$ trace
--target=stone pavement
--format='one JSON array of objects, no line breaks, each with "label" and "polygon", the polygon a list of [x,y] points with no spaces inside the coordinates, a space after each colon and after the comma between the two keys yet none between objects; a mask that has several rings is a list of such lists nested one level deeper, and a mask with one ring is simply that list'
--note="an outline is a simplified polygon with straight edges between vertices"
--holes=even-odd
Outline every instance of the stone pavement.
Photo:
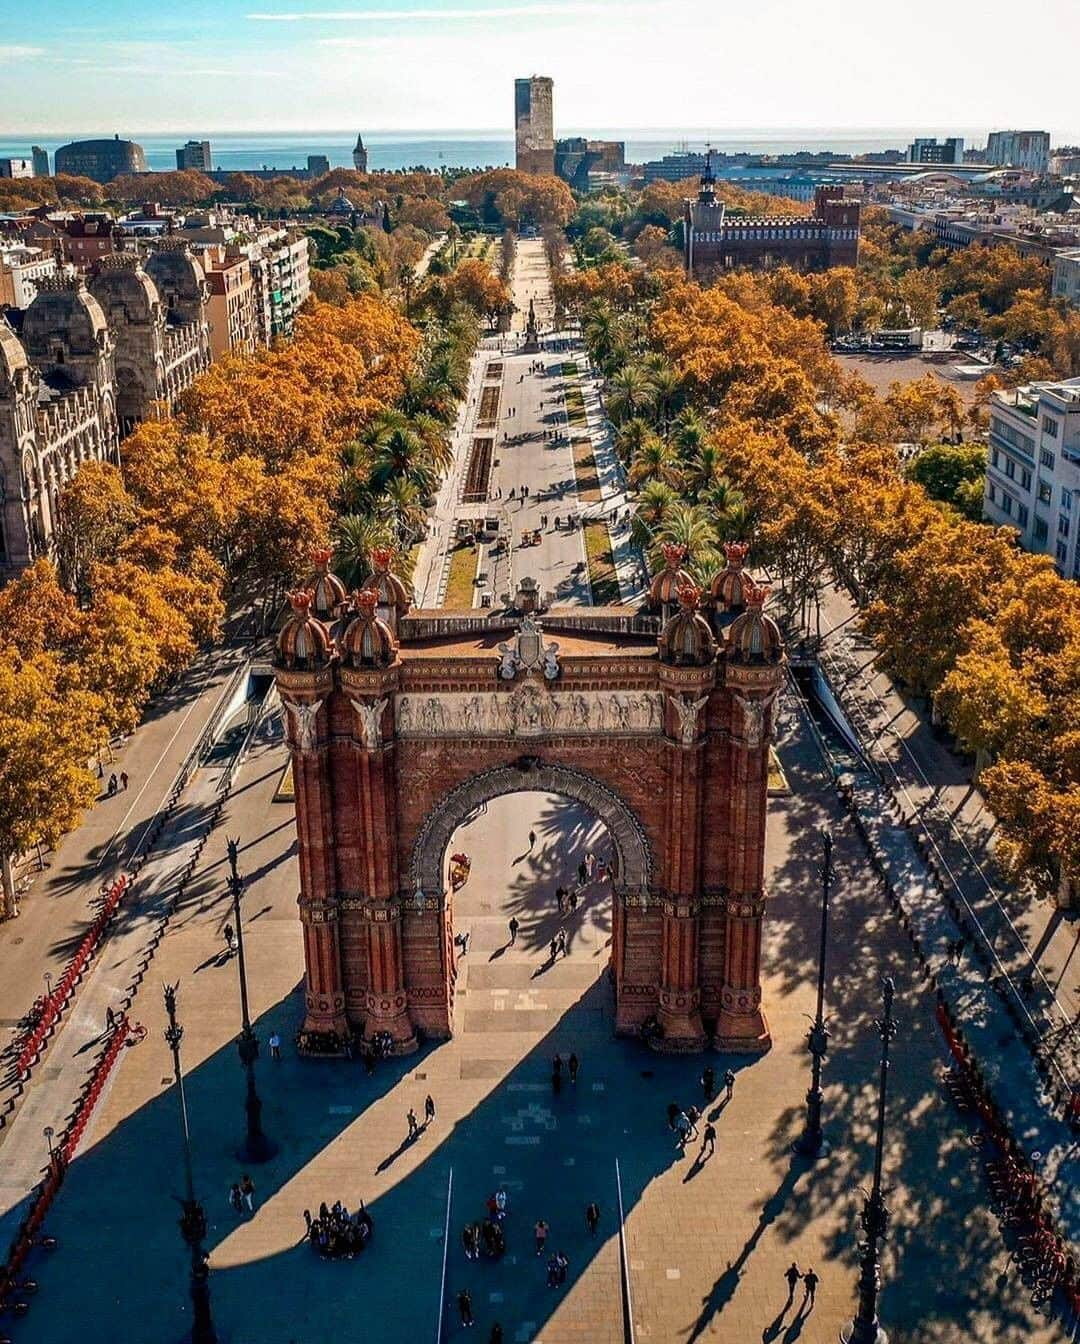
[{"label": "stone pavement", "polygon": [[[1048,901],[1036,901],[1001,877],[994,859],[995,821],[972,778],[972,768],[951,749],[947,736],[931,727],[927,709],[901,693],[890,678],[873,666],[873,650],[855,626],[855,606],[845,592],[830,583],[825,591],[822,610],[823,664],[835,669],[834,683],[845,682],[845,703],[906,815],[918,817],[939,847],[955,885],[970,904],[1000,960],[1015,978],[1030,973],[1035,984],[1032,1007],[1046,1014],[1047,1027],[1060,1037],[1062,1025],[1080,1014],[1080,911],[1061,912]],[[1080,1033],[1074,1031],[1056,1047],[1064,1068],[1068,1064],[1080,1081]]]},{"label": "stone pavement", "polygon": [[7,1245],[23,1217],[28,1200],[42,1173],[43,1128],[49,1124],[59,1136],[63,1131],[81,1085],[104,1044],[106,1011],[122,1012],[136,994],[147,963],[148,953],[169,919],[184,872],[193,865],[209,831],[230,760],[212,757],[191,776],[149,857],[115,915],[101,949],[79,987],[63,1019],[2,1132],[0,1179],[0,1245]]},{"label": "stone pavement", "polygon": [[[894,1049],[886,1178],[893,1187],[881,1311],[894,1344],[1048,1344],[1065,1336],[1032,1312],[1008,1267],[965,1126],[949,1108],[937,1079],[944,1058],[931,1000],[858,840],[838,812],[829,780],[797,714],[783,708],[781,755],[794,793],[771,804],[765,992],[775,1046],[761,1061],[713,1056],[714,1067],[737,1069],[734,1100],[717,1114],[718,1152],[706,1162],[676,1152],[663,1115],[668,1101],[696,1102],[702,1058],[664,1058],[610,1036],[611,997],[603,976],[611,913],[597,890],[571,920],[570,956],[544,971],[554,886],[593,841],[587,818],[564,801],[525,796],[493,803],[456,837],[475,860],[455,915],[474,935],[464,962],[456,1039],[365,1074],[360,1064],[297,1059],[290,1040],[301,1015],[301,947],[291,807],[271,802],[285,757],[280,742],[262,742],[247,761],[135,1005],[149,1038],[125,1052],[48,1223],[60,1248],[30,1265],[41,1286],[26,1319],[10,1325],[17,1343],[82,1344],[89,1320],[99,1337],[154,1341],[180,1337],[186,1316],[186,1270],[173,1197],[180,1185],[179,1129],[157,981],[177,979],[197,1184],[209,1216],[213,1304],[223,1339],[274,1344],[359,1336],[376,1344],[436,1338],[449,1172],[454,1178],[447,1289],[471,1288],[481,1341],[495,1318],[520,1343],[621,1339],[613,1159],[622,1170],[637,1339],[831,1344],[854,1305],[857,1188],[870,1174],[880,974],[896,976],[900,1030]],[[224,837],[242,836],[249,981],[264,1056],[257,1068],[267,1130],[281,1145],[276,1158],[253,1172],[259,1205],[253,1218],[237,1218],[226,1204],[243,1123],[243,1078],[232,1044],[238,1024],[235,964],[219,956],[225,907]],[[835,827],[837,868],[828,1005],[832,1035],[825,1077],[830,1156],[810,1170],[787,1153],[800,1126],[807,1073],[804,1033],[813,1002],[818,857],[806,839],[827,821]],[[300,1243],[303,1209],[340,1197],[351,1206],[364,1197],[375,1221],[374,1245],[353,1263],[321,1263]],[[511,1194],[507,1260],[467,1264],[458,1235],[500,1180]],[[539,1214],[571,1258],[568,1286],[548,1291],[529,1236]],[[783,1268],[793,1259],[822,1276],[817,1305],[809,1315],[784,1308]],[[583,1060],[578,1086],[552,1096],[549,1060],[574,1048]],[[430,1091],[439,1107],[434,1124],[408,1145],[404,1114]],[[588,1238],[582,1210],[595,1197],[603,1210],[598,1238]],[[265,1041],[275,1027],[286,1042],[281,1061],[265,1058]],[[510,912],[523,920],[516,947],[505,948]],[[448,1310],[446,1339],[465,1337]]]}]

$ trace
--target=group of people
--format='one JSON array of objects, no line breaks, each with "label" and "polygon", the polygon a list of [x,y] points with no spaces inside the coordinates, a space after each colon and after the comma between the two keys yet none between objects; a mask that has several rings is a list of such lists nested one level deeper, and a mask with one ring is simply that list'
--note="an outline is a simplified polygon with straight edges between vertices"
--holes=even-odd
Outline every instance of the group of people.
[{"label": "group of people", "polygon": [[[563,1063],[561,1054],[556,1053],[552,1062],[552,1091],[557,1096],[561,1091],[563,1072]],[[580,1066],[579,1060],[575,1052],[571,1052],[567,1061],[567,1072],[571,1085],[576,1085]]]},{"label": "group of people", "polygon": [[232,1184],[229,1194],[229,1203],[234,1212],[241,1214],[245,1213],[252,1214],[254,1210],[255,1185],[250,1176],[244,1173],[240,1181]]},{"label": "group of people", "polygon": [[492,1259],[499,1259],[505,1254],[506,1244],[503,1223],[509,1211],[509,1195],[503,1186],[488,1195],[486,1203],[486,1217],[480,1222],[467,1223],[462,1230],[462,1242],[467,1260],[479,1260],[481,1252]]},{"label": "group of people", "polygon": [[323,1258],[351,1258],[365,1249],[373,1233],[373,1222],[362,1201],[356,1211],[352,1212],[338,1199],[329,1208],[324,1200],[320,1205],[318,1216],[313,1218],[309,1209],[303,1211],[306,1227],[306,1238]]},{"label": "group of people", "polygon": [[[698,1138],[698,1123],[702,1120],[701,1111],[695,1106],[680,1107],[678,1103],[672,1101],[667,1108],[667,1121],[669,1129],[676,1134],[676,1147],[680,1152],[685,1150],[687,1143]],[[712,1120],[716,1115],[715,1111],[712,1117],[706,1119],[702,1133],[702,1144],[700,1158],[711,1157],[715,1150],[716,1130]],[[712,1066],[708,1064],[703,1071],[700,1081],[705,1105],[711,1104],[716,1094],[716,1075]],[[736,1079],[734,1072],[729,1068],[724,1075],[725,1096],[724,1105],[732,1100]]]},{"label": "group of people", "polygon": [[111,797],[116,795],[118,791],[126,791],[128,787],[128,776],[126,772],[121,771],[118,778],[116,773],[110,774],[107,784],[106,796]]}]

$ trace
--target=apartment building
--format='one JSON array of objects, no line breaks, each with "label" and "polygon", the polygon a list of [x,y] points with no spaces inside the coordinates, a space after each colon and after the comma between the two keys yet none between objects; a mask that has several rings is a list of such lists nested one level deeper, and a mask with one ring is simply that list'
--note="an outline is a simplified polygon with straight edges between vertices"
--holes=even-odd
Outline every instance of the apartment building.
[{"label": "apartment building", "polygon": [[216,361],[229,353],[251,353],[263,342],[257,306],[257,293],[250,259],[233,246],[209,246],[200,255],[209,292],[207,306],[212,358]]},{"label": "apartment building", "polygon": [[996,392],[991,396],[988,457],[983,516],[990,522],[1017,528],[1020,543],[1026,550],[1051,556],[1061,575],[1080,579],[1080,549],[1077,544],[1080,527],[1080,378],[1059,382],[1039,382],[1015,389]]}]

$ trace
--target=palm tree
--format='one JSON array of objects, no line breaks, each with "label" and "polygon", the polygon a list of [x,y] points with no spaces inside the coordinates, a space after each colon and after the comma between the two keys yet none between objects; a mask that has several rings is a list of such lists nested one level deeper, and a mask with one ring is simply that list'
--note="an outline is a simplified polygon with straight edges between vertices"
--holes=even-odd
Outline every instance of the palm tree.
[{"label": "palm tree", "polygon": [[628,474],[631,484],[637,487],[650,480],[660,480],[677,489],[681,482],[681,476],[677,454],[669,442],[653,433],[644,440],[632,459]]},{"label": "palm tree", "polygon": [[607,412],[615,424],[649,411],[654,401],[654,384],[649,371],[640,364],[627,364],[614,373],[610,381],[610,389],[607,400]]},{"label": "palm tree", "polygon": [[691,459],[700,451],[709,434],[708,422],[702,413],[691,405],[682,409],[676,417],[671,427],[670,437],[684,461]]},{"label": "palm tree", "polygon": [[615,429],[615,441],[617,450],[624,465],[629,464],[654,433],[646,421],[637,416],[626,421]]},{"label": "palm tree", "polygon": [[706,439],[692,456],[684,469],[689,493],[703,502],[717,489],[731,489],[722,474],[723,460],[714,443]]},{"label": "palm tree", "polygon": [[722,541],[749,541],[752,537],[757,520],[750,505],[740,497],[737,501],[729,505],[724,514],[717,519],[717,529]]},{"label": "palm tree", "polygon": [[427,514],[420,491],[415,482],[402,477],[395,477],[387,483],[378,504],[376,516],[389,522],[393,526],[398,546],[408,549],[424,531]]},{"label": "palm tree", "polygon": [[678,501],[666,511],[660,526],[656,532],[656,558],[659,559],[659,542],[673,542],[686,547],[689,557],[700,566],[719,559],[717,534],[705,508],[701,506]]},{"label": "palm tree", "polygon": [[678,493],[666,482],[659,480],[651,480],[642,489],[637,498],[632,525],[632,539],[637,547],[650,547],[656,535],[662,527],[667,514],[679,501]]},{"label": "palm tree", "polygon": [[350,513],[339,516],[333,524],[332,537],[334,548],[334,568],[349,589],[358,587],[371,572],[371,553],[373,548],[380,545],[393,545],[395,541],[393,529],[385,518],[377,518],[367,514]]},{"label": "palm tree", "polygon": [[381,494],[388,483],[396,476],[402,476],[414,482],[426,496],[433,491],[436,477],[426,445],[418,432],[407,420],[388,429],[378,439],[371,477],[372,492]]},{"label": "palm tree", "polygon": [[677,373],[665,362],[653,374],[654,397],[653,410],[655,421],[662,431],[666,432],[672,418],[681,405],[684,394],[683,382]]}]

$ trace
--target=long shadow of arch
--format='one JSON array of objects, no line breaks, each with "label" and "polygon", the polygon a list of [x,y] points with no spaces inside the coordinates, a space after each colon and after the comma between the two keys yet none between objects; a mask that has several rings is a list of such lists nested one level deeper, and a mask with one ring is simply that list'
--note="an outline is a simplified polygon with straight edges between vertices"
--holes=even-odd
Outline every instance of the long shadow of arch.
[{"label": "long shadow of arch", "polygon": [[[266,1130],[282,1145],[274,1161],[253,1171],[259,1205],[284,1204],[272,1221],[264,1211],[248,1226],[228,1208],[228,1188],[242,1170],[232,1153],[242,1128],[243,1078],[232,1045],[219,1050],[185,1075],[198,1187],[209,1217],[214,1313],[230,1343],[301,1344],[347,1331],[377,1342],[433,1338],[439,1302],[448,1175],[455,1169],[447,1297],[468,1286],[481,1327],[501,1319],[508,1340],[523,1328],[532,1339],[604,1248],[602,1295],[610,1301],[615,1339],[620,1297],[612,1239],[617,1233],[613,1156],[621,1157],[623,1198],[628,1212],[651,1181],[676,1159],[660,1100],[693,1087],[698,1062],[646,1056],[634,1042],[611,1042],[610,990],[601,979],[584,994],[543,1039],[453,1126],[440,1117],[398,1156],[394,1140],[377,1149],[363,1118],[392,1099],[404,1134],[404,1114],[432,1084],[409,1076],[426,1073],[442,1046],[380,1066],[370,1079],[359,1064],[290,1058],[258,1064]],[[162,1091],[75,1161],[48,1224],[61,1248],[31,1266],[42,1287],[25,1325],[25,1338],[82,1344],[90,1321],[98,1338],[178,1339],[187,1325],[186,1253],[175,1224],[181,1167],[176,1103],[164,1042],[151,1037],[139,1048],[160,1054]],[[303,1243],[302,1209],[339,1198],[352,1208],[371,1189],[377,1165],[392,1155],[398,1183],[366,1204],[376,1224],[372,1246],[354,1262],[323,1262]],[[505,1260],[466,1262],[459,1237],[463,1223],[483,1219],[486,1197],[502,1183],[511,1195]],[[532,1244],[532,1225],[541,1216],[551,1225],[550,1249],[563,1249],[571,1260],[567,1286],[551,1291]],[[552,1096],[550,1058],[574,1048],[583,1059],[579,1082]],[[295,1022],[299,989],[262,1017],[256,1028],[262,1040]],[[584,1207],[594,1198],[602,1208],[600,1234],[587,1234]],[[329,1174],[317,1187],[304,1169],[322,1154]],[[656,1124],[641,1138],[643,1107],[655,1114]]]}]

